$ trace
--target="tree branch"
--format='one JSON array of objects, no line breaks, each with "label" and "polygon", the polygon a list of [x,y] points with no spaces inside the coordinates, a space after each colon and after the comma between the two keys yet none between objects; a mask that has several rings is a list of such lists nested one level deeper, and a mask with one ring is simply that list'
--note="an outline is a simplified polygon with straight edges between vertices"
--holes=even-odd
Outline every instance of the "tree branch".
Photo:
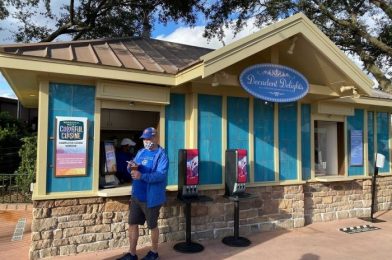
[{"label": "tree branch", "polygon": [[371,0],[368,2],[372,3],[384,11],[387,16],[392,20],[392,5],[385,2],[386,1],[380,0]]}]

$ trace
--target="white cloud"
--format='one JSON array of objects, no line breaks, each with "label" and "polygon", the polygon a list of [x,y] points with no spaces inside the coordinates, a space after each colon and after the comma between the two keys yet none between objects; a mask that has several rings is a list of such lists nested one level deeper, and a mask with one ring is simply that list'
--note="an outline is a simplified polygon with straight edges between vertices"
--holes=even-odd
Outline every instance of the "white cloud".
[{"label": "white cloud", "polygon": [[[209,41],[203,37],[203,33],[205,29],[205,26],[197,26],[192,28],[190,27],[181,27],[177,29],[173,32],[167,35],[157,35],[156,39],[173,42],[196,46],[209,48],[216,49],[222,47],[223,43],[216,38],[214,38]],[[238,34],[234,36],[234,30],[225,27],[224,32],[225,36],[223,41],[226,45],[232,42],[249,35],[261,29],[254,26],[254,19],[249,19],[247,23],[244,27]]]}]

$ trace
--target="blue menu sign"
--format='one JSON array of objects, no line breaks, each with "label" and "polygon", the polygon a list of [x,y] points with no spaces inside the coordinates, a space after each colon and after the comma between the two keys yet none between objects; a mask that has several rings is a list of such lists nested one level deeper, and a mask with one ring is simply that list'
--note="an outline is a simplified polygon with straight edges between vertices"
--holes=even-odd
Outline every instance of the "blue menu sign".
[{"label": "blue menu sign", "polygon": [[309,89],[309,85],[307,79],[302,74],[291,68],[285,66],[273,64],[258,64],[247,68],[241,73],[239,78],[241,86],[250,94],[255,97],[261,99],[272,102],[291,102],[300,99],[306,95]]},{"label": "blue menu sign", "polygon": [[363,135],[362,130],[351,130],[351,134],[350,139],[351,146],[350,161],[350,166],[362,166],[363,164]]}]

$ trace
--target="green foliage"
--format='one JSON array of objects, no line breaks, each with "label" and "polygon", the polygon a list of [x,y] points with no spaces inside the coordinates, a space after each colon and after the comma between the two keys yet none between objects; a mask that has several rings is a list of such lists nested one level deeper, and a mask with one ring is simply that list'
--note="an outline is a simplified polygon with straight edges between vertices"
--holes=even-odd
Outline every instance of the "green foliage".
[{"label": "green foliage", "polygon": [[0,163],[1,173],[13,173],[17,167],[19,162],[18,151],[21,145],[21,138],[28,134],[24,125],[11,116],[8,112],[0,112]]},{"label": "green foliage", "polygon": [[30,183],[35,182],[36,163],[37,151],[37,136],[32,136],[30,137],[26,137],[22,138],[23,144],[19,151],[19,155],[21,158],[21,162],[16,172],[18,176],[16,178],[16,182],[18,186],[23,192],[28,193],[30,189]]}]

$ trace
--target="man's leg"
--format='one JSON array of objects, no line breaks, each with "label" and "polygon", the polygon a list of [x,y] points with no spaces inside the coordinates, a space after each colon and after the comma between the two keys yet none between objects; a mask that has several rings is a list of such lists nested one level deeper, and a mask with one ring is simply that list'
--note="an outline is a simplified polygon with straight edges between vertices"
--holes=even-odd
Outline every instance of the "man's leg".
[{"label": "man's leg", "polygon": [[129,236],[130,248],[129,250],[132,255],[136,255],[136,248],[138,240],[139,234],[138,225],[129,225]]},{"label": "man's leg", "polygon": [[155,253],[159,252],[158,251],[158,243],[159,235],[159,231],[158,227],[153,228],[155,229],[151,229],[151,235],[152,251]]}]

